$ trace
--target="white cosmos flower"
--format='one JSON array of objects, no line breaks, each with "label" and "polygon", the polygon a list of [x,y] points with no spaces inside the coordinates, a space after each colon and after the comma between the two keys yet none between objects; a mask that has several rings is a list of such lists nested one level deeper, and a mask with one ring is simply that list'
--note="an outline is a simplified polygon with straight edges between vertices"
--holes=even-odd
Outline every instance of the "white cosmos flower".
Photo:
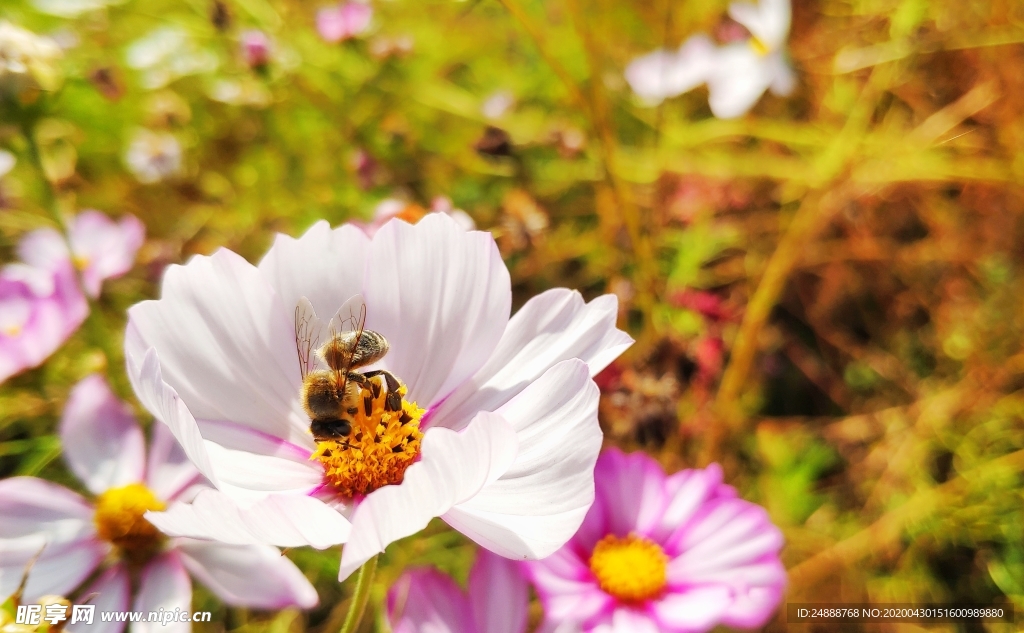
[{"label": "white cosmos flower", "polygon": [[789,95],[795,86],[795,76],[785,57],[784,47],[791,23],[791,0],[761,0],[759,4],[733,3],[729,9],[730,16],[750,31],[750,38],[716,47],[705,34],[692,35],[677,51],[658,50],[636,59],[626,68],[625,76],[633,91],[643,100],[653,104],[684,93],[704,83],[708,84],[710,108],[715,116],[721,118],[735,118],[747,112],[767,90],[779,96]]},{"label": "white cosmos flower", "polygon": [[[510,558],[540,558],[556,550],[576,532],[594,497],[593,471],[602,439],[597,420],[598,389],[591,378],[633,342],[615,327],[618,300],[611,294],[586,303],[576,291],[553,289],[529,300],[512,319],[510,277],[490,233],[464,230],[448,215],[436,212],[414,225],[395,219],[386,224],[371,238],[351,224],[333,230],[322,221],[298,239],[280,235],[257,267],[227,249],[167,269],[160,298],[130,308],[126,347],[129,375],[141,402],[174,433],[190,458],[217,489],[200,493],[190,505],[180,504],[146,516],[165,532],[231,542],[323,547],[345,542],[339,576],[341,580],[390,543],[420,530],[438,516],[482,546]],[[404,463],[395,478],[346,450],[320,455],[299,400],[301,381],[294,341],[294,307],[305,296],[324,321],[359,292],[366,302],[366,328],[385,335],[391,350],[378,365],[406,384],[405,405],[423,429],[421,442],[405,423],[382,422],[375,432],[386,434]],[[337,492],[336,458],[379,483],[352,497]]]},{"label": "white cosmos flower", "polygon": [[718,48],[713,72],[708,76],[709,106],[717,118],[734,118],[747,112],[767,89],[779,96],[789,95],[795,86],[795,76],[785,57],[784,47],[791,23],[791,0],[760,0],[759,4],[733,3],[729,9],[730,16],[749,30],[753,37]]}]

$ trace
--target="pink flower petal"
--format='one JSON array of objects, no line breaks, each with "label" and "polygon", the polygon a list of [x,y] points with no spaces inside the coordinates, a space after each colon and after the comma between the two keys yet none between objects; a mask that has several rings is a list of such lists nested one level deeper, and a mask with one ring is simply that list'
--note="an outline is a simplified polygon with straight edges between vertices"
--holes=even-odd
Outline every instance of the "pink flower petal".
[{"label": "pink flower petal", "polygon": [[309,545],[321,549],[347,541],[352,525],[334,509],[315,498],[296,494],[272,494],[253,501],[241,501],[217,490],[205,489],[198,493],[191,503],[173,503],[165,512],[149,512],[144,516],[159,529],[169,535],[215,540],[235,545],[268,544],[289,547]]},{"label": "pink flower petal", "polygon": [[80,381],[70,394],[62,416],[59,432],[64,450],[64,457],[69,467],[91,492],[99,494],[109,489],[143,481],[145,467],[145,451],[143,434],[130,408],[116,397],[103,377],[96,373]]},{"label": "pink flower petal", "polygon": [[490,234],[476,231],[466,232],[446,214],[430,214],[414,226],[394,219],[379,230],[372,241],[364,286],[367,309],[367,327],[386,335],[392,349],[382,363],[408,386],[410,399],[425,407],[433,405],[476,372],[485,362],[497,344],[508,320],[511,302],[511,290],[509,273]]},{"label": "pink flower petal", "polygon": [[[147,614],[153,612],[175,612],[191,614],[192,588],[190,579],[182,563],[178,552],[170,551],[162,554],[153,560],[143,569],[139,588],[132,609]],[[132,623],[132,633],[189,633],[192,627],[190,621],[183,622],[175,620],[173,621],[149,622],[145,621]]]},{"label": "pink flower petal", "polygon": [[471,571],[468,584],[468,596],[477,631],[489,633],[525,633],[527,625],[528,611],[528,586],[520,564],[482,549],[477,552],[477,558]]},{"label": "pink flower petal", "polygon": [[471,609],[465,595],[450,578],[433,569],[417,569],[404,573],[388,592],[387,601],[387,615],[393,633],[477,633],[485,630],[475,628]]},{"label": "pink flower petal", "polygon": [[126,336],[126,352],[140,360],[151,346],[158,351],[163,379],[179,396],[196,419],[233,421],[289,441],[308,441],[308,419],[299,406],[300,377],[297,364],[294,339],[293,306],[285,306],[262,274],[238,255],[222,249],[209,257],[194,256],[185,266],[170,266],[164,276],[161,300],[138,303],[129,310],[130,327]]},{"label": "pink flower petal", "polygon": [[277,610],[292,606],[311,608],[318,604],[318,596],[315,589],[296,566],[277,549],[269,546],[241,546],[188,539],[178,539],[177,544],[184,565],[193,575],[227,604],[265,609]]},{"label": "pink flower petal", "polygon": [[11,264],[0,269],[0,382],[28,368],[36,367],[57,350],[80,325],[88,314],[88,303],[78,286],[75,272],[66,261],[52,271],[20,264]]},{"label": "pink flower petal", "polygon": [[644,535],[650,534],[657,526],[668,501],[663,491],[665,480],[664,472],[655,460],[640,452],[627,455],[612,447],[603,453],[598,461],[595,476],[599,493],[607,508],[615,508],[607,516],[607,533],[622,536],[635,532]]},{"label": "pink flower petal", "polygon": [[59,485],[32,477],[14,477],[0,480],[0,539],[10,539],[45,532],[52,541],[63,542],[92,536],[95,532],[92,525],[93,509],[81,496]]},{"label": "pink flower petal", "polygon": [[134,263],[136,254],[145,239],[145,227],[138,219],[130,215],[126,215],[116,223],[104,214],[94,210],[86,210],[76,215],[69,228],[69,237],[75,257],[81,262],[83,282],[87,293],[94,297],[100,294],[101,285],[104,280],[121,276],[130,270]]},{"label": "pink flower petal", "polygon": [[730,591],[724,586],[695,587],[681,593],[671,593],[656,601],[650,602],[650,609],[662,630],[686,632],[711,630],[732,607]]},{"label": "pink flower petal", "polygon": [[493,482],[507,470],[515,458],[518,444],[514,429],[497,414],[481,413],[461,434],[442,428],[430,429],[423,435],[421,461],[409,467],[401,484],[383,487],[371,493],[357,506],[352,518],[352,536],[343,549],[338,580],[343,580],[375,554],[383,551],[388,544],[423,529],[432,518],[443,515],[454,506],[470,499],[489,483]]},{"label": "pink flower petal", "polygon": [[588,364],[591,376],[595,375],[633,343],[632,338],[615,327],[618,309],[616,296],[607,294],[586,304],[578,292],[560,288],[547,291],[531,299],[511,318],[497,346],[484,366],[465,382],[431,414],[431,423],[455,429],[462,428],[477,411],[493,411],[507,402],[528,384],[536,380],[558,362],[574,358],[580,359]]},{"label": "pink flower petal", "polygon": [[298,239],[278,234],[271,248],[258,265],[258,269],[274,289],[291,317],[300,297],[308,298],[317,314],[325,323],[352,296],[361,293],[365,267],[370,241],[357,227],[346,225],[332,230],[326,221],[319,221]]},{"label": "pink flower petal", "polygon": [[70,633],[121,633],[125,627],[125,621],[118,622],[114,620],[107,622],[102,621],[99,614],[103,612],[122,612],[128,609],[131,591],[129,574],[126,568],[122,563],[109,568],[94,582],[82,591],[81,596],[93,595],[89,603],[96,607],[93,624],[84,623],[68,624],[65,629]]},{"label": "pink flower petal", "polygon": [[108,545],[90,537],[82,538],[68,542],[56,542],[43,531],[35,535],[13,539],[0,539],[0,601],[5,601],[15,592],[27,570],[29,574],[23,597],[24,601],[32,601],[44,595],[67,595],[91,575],[110,550]]},{"label": "pink flower petal", "polygon": [[575,359],[558,363],[495,413],[512,424],[516,432],[519,450],[511,467],[472,498],[454,507],[442,517],[451,525],[484,547],[507,557],[537,559],[551,554],[568,541],[580,526],[594,498],[593,469],[601,446],[602,436],[597,419],[598,389],[590,378],[587,364]]}]

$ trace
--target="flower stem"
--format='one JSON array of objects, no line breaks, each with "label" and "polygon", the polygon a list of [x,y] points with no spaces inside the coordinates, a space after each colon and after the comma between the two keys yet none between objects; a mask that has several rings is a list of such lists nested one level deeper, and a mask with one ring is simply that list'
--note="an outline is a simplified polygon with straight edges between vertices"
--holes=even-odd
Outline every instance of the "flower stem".
[{"label": "flower stem", "polygon": [[355,633],[362,619],[369,596],[370,590],[377,565],[379,554],[369,559],[359,570],[357,574],[355,589],[349,609],[339,633]]}]

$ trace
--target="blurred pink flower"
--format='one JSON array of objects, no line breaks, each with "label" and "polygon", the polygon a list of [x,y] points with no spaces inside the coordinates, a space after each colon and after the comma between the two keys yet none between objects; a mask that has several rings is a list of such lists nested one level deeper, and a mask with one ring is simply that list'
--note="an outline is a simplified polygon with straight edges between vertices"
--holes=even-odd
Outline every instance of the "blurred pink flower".
[{"label": "blurred pink flower", "polygon": [[145,239],[145,226],[132,215],[124,215],[118,223],[99,211],[84,210],[72,219],[68,227],[68,239],[72,252],[69,258],[66,240],[54,229],[38,229],[26,235],[19,244],[18,253],[23,261],[38,268],[53,270],[70,261],[80,272],[86,293],[93,298],[99,296],[103,280],[121,276],[130,270],[134,263],[136,254]]},{"label": "blurred pink flower", "polygon": [[254,69],[262,68],[269,64],[272,46],[269,38],[263,31],[256,29],[251,29],[243,32],[240,37],[240,45],[243,58],[247,66]]},{"label": "blurred pink flower", "polygon": [[467,592],[463,592],[451,578],[433,569],[416,569],[404,573],[390,589],[387,596],[387,616],[393,633],[526,633],[528,613],[528,584],[522,573],[521,564],[495,555],[480,549],[469,577]]},{"label": "blurred pink flower", "polygon": [[88,303],[78,286],[75,272],[68,261],[46,270],[25,264],[11,264],[0,268],[0,383],[23,370],[37,366],[52,354],[81,324],[89,313]]},{"label": "blurred pink flower", "polygon": [[[166,269],[160,300],[140,303],[130,309],[126,340],[128,372],[140,401],[175,434],[192,460],[218,490],[202,491],[191,504],[146,516],[167,533],[228,541],[325,548],[344,541],[339,577],[343,579],[390,543],[417,532],[438,516],[485,548],[511,558],[539,558],[556,550],[576,531],[593,499],[593,468],[602,440],[597,415],[599,393],[591,378],[633,342],[614,326],[618,310],[614,296],[600,297],[586,304],[578,292],[556,288],[531,299],[510,319],[511,289],[509,273],[490,233],[466,230],[444,213],[432,213],[415,225],[392,219],[371,238],[354,225],[332,229],[322,221],[297,239],[281,235],[257,267],[227,249]],[[346,435],[367,451],[322,452],[328,441],[315,442],[300,397],[303,379],[296,358],[295,313],[303,296],[320,315],[331,315],[359,294],[366,303],[366,327],[387,337],[391,351],[372,367],[388,370],[405,383],[402,411],[412,417],[392,426],[399,415],[379,413],[374,399],[366,415],[377,430]],[[392,455],[401,452],[402,470],[391,470],[384,458],[370,463],[368,453]],[[411,450],[409,430],[422,423],[421,444]],[[357,493],[348,492],[354,472],[369,483]]]},{"label": "blurred pink flower", "polygon": [[[109,560],[109,564],[82,593],[96,595],[92,602],[100,610],[191,610],[192,589],[189,573],[227,603],[274,610],[289,606],[312,607],[319,601],[315,590],[295,565],[271,546],[239,546],[183,538],[167,539],[142,517],[144,512],[193,495],[202,478],[163,425],[156,425],[147,460],[143,434],[128,406],[116,398],[101,375],[92,375],[79,382],[71,393],[63,414],[59,431],[68,467],[96,497],[94,504],[60,485],[32,477],[13,477],[0,482],[0,601],[13,594],[27,568],[28,576],[24,597],[28,602],[48,594],[67,595]],[[119,633],[125,622],[97,622],[86,627],[70,625],[67,630],[91,633]],[[192,624],[176,622],[156,628],[173,633],[190,630]],[[133,623],[135,633],[155,631],[153,623]]]},{"label": "blurred pink flower", "polygon": [[319,9],[316,18],[316,28],[322,39],[330,43],[334,43],[353,38],[368,30],[373,13],[372,7],[368,4],[357,1],[353,1]]},{"label": "blurred pink flower", "polygon": [[667,477],[656,461],[641,453],[626,455],[614,447],[601,454],[595,471],[596,499],[583,524],[573,539],[554,555],[528,565],[549,623],[576,622],[585,632],[618,633],[691,633],[707,631],[719,624],[743,628],[761,627],[773,614],[781,598],[787,577],[778,555],[784,539],[762,508],[738,498],[734,489],[722,483],[722,471],[715,463],[703,470],[684,470]]},{"label": "blurred pink flower", "polygon": [[430,210],[426,210],[419,205],[395,198],[388,198],[378,203],[374,211],[373,219],[368,222],[353,221],[352,224],[361,228],[371,239],[376,232],[390,220],[396,218],[412,223],[418,222],[429,213],[443,213],[448,215],[458,223],[466,231],[476,230],[476,226],[471,216],[461,209],[454,208],[450,199],[444,196],[437,196],[432,201]]}]

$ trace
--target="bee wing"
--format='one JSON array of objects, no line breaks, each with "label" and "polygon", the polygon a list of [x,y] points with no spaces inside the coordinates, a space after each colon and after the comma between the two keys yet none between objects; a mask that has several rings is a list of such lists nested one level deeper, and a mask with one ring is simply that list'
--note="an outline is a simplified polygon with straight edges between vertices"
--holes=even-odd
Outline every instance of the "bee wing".
[{"label": "bee wing", "polygon": [[333,366],[336,376],[337,382],[343,394],[351,363],[352,353],[356,348],[361,337],[365,323],[366,313],[366,306],[361,294],[357,294],[346,301],[331,319],[328,326],[329,341],[335,341],[340,335],[350,332],[356,332],[355,336],[351,341],[351,347],[344,356],[348,360],[342,365]]},{"label": "bee wing", "polygon": [[315,368],[316,360],[314,352],[319,346],[320,335],[322,324],[309,300],[303,296],[298,302],[295,309],[295,334],[296,348],[301,377],[305,379],[309,372]]}]

